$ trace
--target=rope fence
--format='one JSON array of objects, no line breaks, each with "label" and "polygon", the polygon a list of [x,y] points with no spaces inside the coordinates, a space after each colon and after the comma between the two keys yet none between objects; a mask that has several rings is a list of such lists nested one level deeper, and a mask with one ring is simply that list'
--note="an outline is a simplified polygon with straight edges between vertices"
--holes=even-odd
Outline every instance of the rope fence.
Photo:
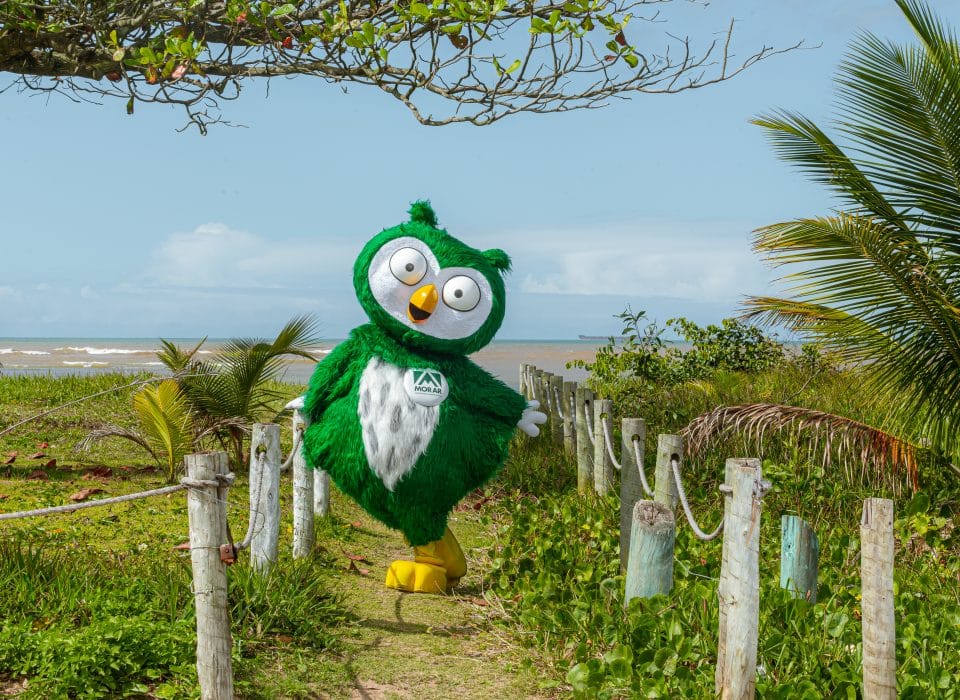
[{"label": "rope fence", "polygon": [[[613,404],[590,390],[526,363],[520,366],[520,392],[546,406],[549,420],[544,434],[555,437],[561,427],[563,450],[577,461],[577,490],[583,494],[607,495],[614,487],[615,473],[620,473],[620,564],[625,576],[624,605],[634,598],[670,594],[673,584],[676,513],[678,504],[695,538],[709,542],[723,533],[720,577],[718,581],[719,620],[716,692],[722,698],[754,698],[755,692],[759,610],[759,538],[763,499],[771,484],[762,477],[760,459],[726,459],[724,481],[718,488],[724,514],[716,528],[708,533],[696,520],[683,483],[683,437],[676,435],[658,434],[653,485],[648,481],[644,465],[646,425],[642,418],[622,418],[619,458],[613,432]],[[865,499],[861,527],[862,553],[861,557],[863,660],[863,695],[870,698],[895,698],[895,627],[893,605],[893,503],[886,499]],[[819,544],[810,524],[793,515],[781,516],[780,585],[796,596],[816,603]]]}]

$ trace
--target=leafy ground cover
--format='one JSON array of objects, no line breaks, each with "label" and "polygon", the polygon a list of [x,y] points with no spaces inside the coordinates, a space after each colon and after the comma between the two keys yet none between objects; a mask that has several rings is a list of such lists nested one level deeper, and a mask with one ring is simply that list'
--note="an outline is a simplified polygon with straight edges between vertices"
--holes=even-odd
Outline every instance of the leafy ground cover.
[{"label": "leafy ground cover", "polygon": [[[385,698],[452,692],[464,698],[536,697],[539,680],[524,651],[507,632],[491,623],[498,610],[484,597],[487,589],[482,570],[474,566],[454,596],[408,596],[383,588],[383,573],[391,560],[410,556],[400,536],[378,524],[347,500],[334,494],[333,515],[318,522],[316,556],[304,562],[289,559],[292,531],[289,517],[281,533],[281,558],[268,580],[254,576],[243,561],[229,569],[237,692],[245,698],[352,697]],[[0,522],[0,691],[28,698],[73,697],[190,697],[197,694],[194,667],[194,624],[188,552],[174,549],[188,537],[185,496],[178,494],[50,517]],[[0,513],[63,504],[82,489],[103,489],[90,498],[122,495],[163,485],[165,476],[149,456],[125,441],[102,441],[89,453],[75,453],[72,448],[95,424],[132,422],[132,387],[54,413],[0,438],[0,462],[13,461],[0,467]],[[133,381],[129,376],[103,375],[83,378],[0,377],[0,425],[8,425],[59,404]],[[480,494],[453,515],[452,523],[472,562],[489,544],[492,521],[482,514],[491,501]],[[234,533],[246,531],[247,480],[241,473],[230,495],[229,519]],[[289,475],[282,490],[282,507],[290,513]],[[299,388],[287,386],[283,393],[294,396]]]},{"label": "leafy ground cover", "polygon": [[[633,602],[625,612],[618,552],[618,503],[576,495],[574,465],[545,440],[521,439],[500,477],[454,512],[452,526],[466,549],[471,571],[453,596],[402,595],[382,587],[383,572],[392,559],[410,556],[399,534],[388,531],[335,492],[332,518],[320,521],[316,557],[301,563],[289,559],[291,525],[283,524],[280,561],[268,582],[255,578],[242,562],[230,569],[238,693],[247,698],[347,697],[398,698],[452,692],[461,697],[712,697],[717,625],[716,585],[721,544],[698,542],[684,525],[678,530],[675,591],[668,597]],[[893,495],[897,510],[896,599],[900,696],[956,698],[960,681],[960,540],[955,533],[960,493],[949,472],[924,472],[919,495],[885,482],[856,484],[858,474],[787,442],[770,442],[763,471],[775,486],[765,499],[761,541],[760,697],[778,698],[860,697],[859,514],[864,496]],[[187,555],[173,548],[187,539],[185,498],[178,495],[48,518],[0,523],[0,676],[0,689],[27,697],[189,697],[195,694],[193,621]],[[96,421],[130,421],[131,389],[50,416],[0,438],[0,463],[17,450],[15,461],[0,467],[0,511],[62,504],[82,488],[103,488],[94,498],[142,490],[164,483],[156,464],[124,442],[102,442],[90,454],[73,454],[72,447]],[[668,397],[653,384],[621,386],[616,415],[647,415],[649,433],[674,431],[701,407],[758,391],[848,403],[849,409],[871,410],[841,388],[849,379],[828,371],[811,380],[802,370],[779,370],[747,376],[724,373],[671,388]],[[778,586],[779,514],[795,513],[813,522],[822,546],[819,601],[815,604],[790,599]],[[0,377],[0,426],[55,404],[130,380],[115,376],[54,379]],[[684,465],[696,514],[707,527],[721,517],[717,490],[726,445]],[[241,474],[230,498],[230,519],[235,533],[246,529],[246,482]],[[283,507],[289,512],[289,488],[285,481]]]}]

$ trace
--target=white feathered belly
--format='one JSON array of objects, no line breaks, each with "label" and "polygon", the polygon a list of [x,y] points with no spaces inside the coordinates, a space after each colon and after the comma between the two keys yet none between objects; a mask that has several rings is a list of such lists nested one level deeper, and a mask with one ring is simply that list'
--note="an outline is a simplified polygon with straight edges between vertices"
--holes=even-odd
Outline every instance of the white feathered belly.
[{"label": "white feathered belly", "polygon": [[392,491],[399,480],[412,469],[429,444],[438,420],[440,406],[423,406],[413,402],[404,387],[404,376],[406,371],[375,356],[368,363],[361,376],[358,409],[366,457],[370,467],[378,476],[388,490]]}]

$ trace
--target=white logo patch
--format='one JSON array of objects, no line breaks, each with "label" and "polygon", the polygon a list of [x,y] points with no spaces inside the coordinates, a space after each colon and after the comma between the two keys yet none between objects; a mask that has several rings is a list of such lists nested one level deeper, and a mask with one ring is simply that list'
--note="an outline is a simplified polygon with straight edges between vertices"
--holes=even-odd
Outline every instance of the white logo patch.
[{"label": "white logo patch", "polygon": [[404,387],[410,399],[418,405],[427,406],[437,406],[445,400],[449,393],[449,387],[446,379],[440,371],[435,369],[421,369],[411,368],[406,371],[404,377]]}]

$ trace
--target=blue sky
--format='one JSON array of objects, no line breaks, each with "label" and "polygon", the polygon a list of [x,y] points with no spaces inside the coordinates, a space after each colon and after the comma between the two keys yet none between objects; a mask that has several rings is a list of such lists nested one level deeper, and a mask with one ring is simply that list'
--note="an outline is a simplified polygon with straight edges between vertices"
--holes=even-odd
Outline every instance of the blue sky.
[{"label": "blue sky", "polygon": [[[315,313],[327,337],[340,337],[364,320],[351,288],[351,263],[368,237],[403,220],[411,200],[429,197],[446,229],[477,248],[502,247],[515,259],[502,338],[566,338],[617,331],[613,315],[629,304],[661,321],[681,314],[703,323],[734,314],[743,295],[769,292],[774,276],[749,249],[750,231],[758,226],[830,209],[829,195],[776,160],[751,117],[780,106],[801,112],[826,126],[830,120],[835,68],[859,29],[904,42],[911,37],[893,1],[747,0],[698,8],[678,1],[680,18],[663,28],[704,41],[736,17],[735,51],[744,56],[765,43],[781,46],[803,39],[812,48],[770,58],[730,82],[677,95],[639,95],[603,109],[555,115],[520,115],[489,126],[420,127],[401,104],[371,88],[341,88],[305,78],[249,86],[239,100],[225,105],[225,116],[245,128],[214,127],[208,136],[175,132],[185,121],[177,110],[143,106],[130,118],[119,101],[95,106],[8,91],[0,96],[0,263],[0,336],[179,337],[272,334],[293,314]],[[931,5],[954,26],[960,25],[958,3],[938,0]]]}]

